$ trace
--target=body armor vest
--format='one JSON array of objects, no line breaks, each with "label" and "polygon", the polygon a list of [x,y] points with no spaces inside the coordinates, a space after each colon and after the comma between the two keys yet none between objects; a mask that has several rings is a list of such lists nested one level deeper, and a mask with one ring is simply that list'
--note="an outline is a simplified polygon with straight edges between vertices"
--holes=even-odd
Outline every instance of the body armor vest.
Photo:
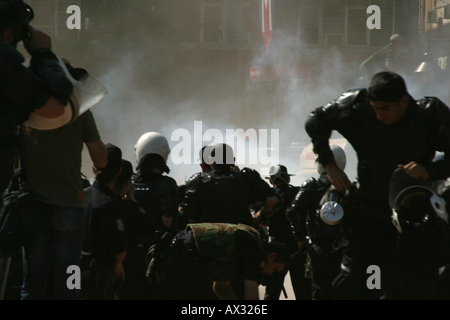
[{"label": "body armor vest", "polygon": [[202,212],[202,220],[206,222],[223,223],[232,223],[237,224],[241,223],[249,225],[253,224],[251,215],[248,203],[250,195],[250,187],[242,172],[234,173],[230,176],[225,178],[215,178],[206,174],[197,188],[197,193]]}]

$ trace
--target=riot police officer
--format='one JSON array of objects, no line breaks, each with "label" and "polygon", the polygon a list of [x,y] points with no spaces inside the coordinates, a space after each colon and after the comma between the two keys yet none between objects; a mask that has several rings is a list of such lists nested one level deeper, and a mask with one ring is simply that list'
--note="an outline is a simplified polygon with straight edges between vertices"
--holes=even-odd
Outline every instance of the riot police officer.
[{"label": "riot police officer", "polygon": [[[237,172],[233,150],[228,144],[216,144],[211,151],[210,164],[213,171],[200,175],[196,175],[187,183],[184,204],[184,216],[190,223],[199,222],[243,224],[259,228],[250,211],[250,204],[260,201],[264,204],[261,209],[255,216],[264,221],[277,211],[282,204],[282,199],[261,177],[257,171],[246,167]],[[232,283],[233,288],[237,295],[242,299],[244,290],[243,283]]]},{"label": "riot police officer", "polygon": [[[166,163],[170,152],[170,148],[167,140],[162,134],[155,132],[147,132],[140,137],[135,146],[136,159],[138,164],[136,169],[136,173],[133,177],[134,196],[136,200],[150,217],[152,226],[150,232],[141,238],[139,251],[145,256],[151,246],[159,242],[160,237],[166,238],[175,235],[177,231],[181,230],[185,227],[186,223],[178,211],[178,205],[180,201],[178,187],[175,180],[164,174],[171,172]],[[153,284],[150,289],[150,299],[159,299],[159,293]]]},{"label": "riot police officer", "polygon": [[179,195],[178,191],[178,187],[175,180],[163,174],[171,172],[166,163],[170,152],[170,150],[167,139],[162,134],[155,132],[148,132],[140,137],[135,146],[136,157],[138,164],[133,180],[133,185],[135,189],[135,197],[137,201],[147,213],[151,215],[155,225],[155,230],[166,231],[173,229],[182,230],[185,225],[178,212]]},{"label": "riot police officer", "polygon": [[[310,259],[311,268],[312,296],[312,300],[329,300],[333,298],[331,287],[333,279],[339,274],[342,255],[341,242],[342,234],[338,225],[342,218],[341,213],[336,213],[333,222],[329,215],[325,217],[320,210],[325,203],[324,197],[331,187],[331,184],[327,177],[326,169],[316,160],[316,165],[319,175],[319,179],[311,178],[303,182],[291,206],[287,209],[286,214],[292,225],[292,231],[297,241],[300,250],[304,251],[309,244],[307,238],[311,240],[311,247],[308,252]],[[331,148],[335,161],[341,170],[345,170],[346,160],[346,156],[344,150],[340,147],[332,144]]]},{"label": "riot police officer", "polygon": [[126,278],[123,263],[128,245],[125,231],[126,226],[123,219],[123,212],[117,204],[116,197],[113,191],[115,179],[120,174],[122,167],[122,151],[116,146],[108,143],[106,147],[108,152],[108,163],[103,169],[95,169],[96,176],[93,185],[85,189],[86,201],[85,212],[85,230],[83,238],[82,255],[82,271],[87,274],[86,282],[81,284],[82,294],[82,299],[107,300],[115,300],[113,285],[115,280],[122,281]]},{"label": "riot police officer", "polygon": [[[269,170],[269,180],[275,190],[283,199],[283,206],[273,216],[268,219],[268,231],[271,242],[285,243],[290,247],[292,256],[299,250],[296,240],[291,231],[291,227],[289,221],[286,216],[286,210],[291,204],[300,189],[290,184],[290,175],[286,167],[281,165],[272,166]],[[285,277],[289,270],[292,286],[296,300],[311,300],[311,280],[305,277],[305,271],[306,255],[298,254],[292,259],[290,268],[266,277],[265,283],[266,287],[264,300],[278,300],[280,295]]]},{"label": "riot police officer", "polygon": [[[207,145],[202,147],[202,148],[199,152],[199,158],[201,170],[201,172],[198,172],[192,175],[187,181],[188,181],[195,178],[194,177],[198,175],[202,175],[202,173],[207,173],[212,171],[212,170],[209,163],[209,155],[211,154],[212,146]],[[186,190],[186,183],[181,185],[180,184],[179,189],[180,199],[184,199],[185,194]],[[182,213],[184,209],[184,202],[182,202],[178,205],[180,205],[180,212]]]},{"label": "riot police officer", "polygon": [[[388,187],[391,174],[398,167],[405,171],[413,178],[420,178],[431,181],[446,179],[450,174],[450,112],[449,108],[438,99],[429,97],[416,101],[409,95],[403,78],[393,72],[380,72],[372,77],[368,90],[363,89],[351,90],[343,94],[336,100],[312,112],[306,121],[305,128],[312,140],[313,150],[318,156],[318,160],[326,169],[329,180],[338,191],[351,190],[351,184],[347,176],[336,164],[328,142],[331,133],[334,129],[350,142],[358,156],[358,214],[355,214],[344,231],[344,251],[340,274],[335,280],[334,285],[339,299],[370,299],[378,297],[388,290],[388,280],[395,267],[395,248],[398,232],[392,224],[388,196]],[[370,290],[367,286],[367,268],[372,265],[377,265],[383,273],[381,289]],[[439,161],[432,161],[436,151],[443,151],[446,157]]]},{"label": "riot police officer", "polygon": [[249,205],[257,201],[262,201],[264,205],[260,213],[261,221],[265,220],[278,209],[282,203],[282,199],[261,177],[258,172],[249,168],[244,168],[239,171],[234,171],[235,161],[232,148],[228,145],[224,144],[216,144],[211,152],[211,162],[212,171],[205,174],[194,176],[188,183],[186,187],[185,206],[185,217],[191,222],[241,223],[252,226],[254,223],[250,212]]},{"label": "riot police officer", "polygon": [[145,256],[147,252],[142,245],[142,238],[154,230],[154,226],[149,215],[139,204],[134,196],[135,191],[132,182],[133,168],[131,162],[122,159],[122,171],[115,181],[114,188],[114,192],[117,196],[116,209],[122,212],[121,219],[126,227],[124,230],[127,241],[127,253],[123,263],[126,279],[118,289],[118,293],[120,300],[143,300],[152,298],[151,293],[151,287],[145,276],[146,269],[147,269]]}]

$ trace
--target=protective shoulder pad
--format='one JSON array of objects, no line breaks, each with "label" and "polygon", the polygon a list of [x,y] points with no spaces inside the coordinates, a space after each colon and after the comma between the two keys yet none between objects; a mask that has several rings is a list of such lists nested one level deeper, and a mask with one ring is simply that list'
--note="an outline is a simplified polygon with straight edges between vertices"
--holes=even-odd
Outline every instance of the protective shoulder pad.
[{"label": "protective shoulder pad", "polygon": [[158,194],[161,195],[171,195],[178,194],[178,187],[176,182],[173,178],[166,176],[161,176],[161,178],[158,182]]},{"label": "protective shoulder pad", "polygon": [[311,178],[306,180],[301,184],[300,189],[300,191],[307,191],[311,190],[314,185],[315,185],[317,179]]},{"label": "protective shoulder pad", "polygon": [[258,171],[255,170],[247,167],[246,167],[241,170],[241,171],[244,176],[246,180],[253,182],[262,180],[261,176]]},{"label": "protective shoulder pad", "polygon": [[185,191],[196,190],[198,186],[202,181],[205,177],[207,175],[201,172],[200,172],[193,175],[186,181],[185,186]]},{"label": "protective shoulder pad", "polygon": [[417,104],[422,108],[426,110],[430,109],[434,109],[438,111],[441,109],[448,109],[448,106],[438,98],[436,97],[429,97],[427,96],[417,101]]},{"label": "protective shoulder pad", "polygon": [[319,120],[331,119],[335,117],[344,118],[350,114],[350,110],[356,106],[366,98],[367,94],[367,89],[353,89],[345,92],[339,97],[326,105],[322,107],[317,108],[314,112]]},{"label": "protective shoulder pad", "polygon": [[345,92],[337,99],[336,100],[336,104],[340,110],[347,109],[352,107],[359,102],[363,101],[366,98],[367,94],[367,90],[363,88],[359,88],[361,89],[355,89],[349,90]]},{"label": "protective shoulder pad", "polygon": [[448,106],[437,97],[430,97],[426,96],[416,102],[419,108],[425,111],[426,114],[431,117],[436,117],[438,123],[446,125],[450,125],[450,111]]},{"label": "protective shoulder pad", "polygon": [[438,98],[434,97],[425,96],[425,97],[421,99],[416,101],[417,105],[421,108],[426,110],[427,109],[433,108],[437,106],[440,103],[442,103]]}]

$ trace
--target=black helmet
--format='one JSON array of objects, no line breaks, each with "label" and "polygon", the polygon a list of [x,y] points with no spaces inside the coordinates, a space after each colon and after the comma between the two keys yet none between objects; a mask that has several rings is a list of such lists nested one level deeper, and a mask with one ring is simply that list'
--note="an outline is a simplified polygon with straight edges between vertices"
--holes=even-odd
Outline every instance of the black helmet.
[{"label": "black helmet", "polygon": [[432,188],[424,180],[411,178],[405,171],[398,169],[394,171],[391,177],[389,192],[389,201],[392,212],[392,221],[394,225],[400,233],[406,233],[415,238],[422,238],[432,236],[436,229],[437,225],[437,218],[448,222],[448,215],[446,209],[446,204],[444,200],[434,192]]}]

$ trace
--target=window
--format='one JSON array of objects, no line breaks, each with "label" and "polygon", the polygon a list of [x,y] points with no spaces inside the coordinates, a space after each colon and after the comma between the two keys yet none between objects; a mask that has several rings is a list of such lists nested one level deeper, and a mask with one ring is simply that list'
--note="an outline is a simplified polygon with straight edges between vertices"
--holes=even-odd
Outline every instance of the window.
[{"label": "window", "polygon": [[302,7],[300,9],[298,29],[299,27],[299,34],[300,42],[304,44],[311,45],[320,45],[320,38],[321,16],[321,12],[320,8],[316,8]]},{"label": "window", "polygon": [[[351,46],[383,46],[387,44],[391,35],[396,32],[408,38],[408,16],[413,4],[407,0],[316,0],[315,2],[308,0],[301,0],[301,4],[299,16],[298,31],[301,43],[312,45],[323,45],[328,46],[335,45],[340,46],[344,45]],[[381,11],[381,29],[375,29],[369,30],[367,27],[367,21],[372,13],[368,14],[366,9],[371,5],[376,5],[380,7]]]},{"label": "window", "polygon": [[449,1],[447,0],[434,0],[434,7],[440,7],[445,6],[449,4]]},{"label": "window", "polygon": [[379,5],[381,12],[381,29],[376,29],[370,30],[370,46],[384,46],[388,44],[391,36],[394,32],[394,23],[393,19],[395,18],[393,14],[394,10],[393,2],[388,3],[380,3]]},{"label": "window", "polygon": [[249,43],[251,40],[242,20],[242,5],[241,0],[203,0],[201,10],[201,42],[215,44],[223,43],[230,44]]},{"label": "window", "polygon": [[359,9],[347,8],[347,45],[367,45],[368,29],[366,23],[368,17],[365,9]]},{"label": "window", "polygon": [[324,2],[323,13],[323,44],[326,46],[340,46],[344,45],[345,25],[345,18],[346,14],[345,7],[345,0],[337,1],[330,1],[328,0]]},{"label": "window", "polygon": [[224,36],[224,17],[223,6],[219,5],[204,5],[202,9],[202,20],[203,42],[219,43],[223,42]]}]

